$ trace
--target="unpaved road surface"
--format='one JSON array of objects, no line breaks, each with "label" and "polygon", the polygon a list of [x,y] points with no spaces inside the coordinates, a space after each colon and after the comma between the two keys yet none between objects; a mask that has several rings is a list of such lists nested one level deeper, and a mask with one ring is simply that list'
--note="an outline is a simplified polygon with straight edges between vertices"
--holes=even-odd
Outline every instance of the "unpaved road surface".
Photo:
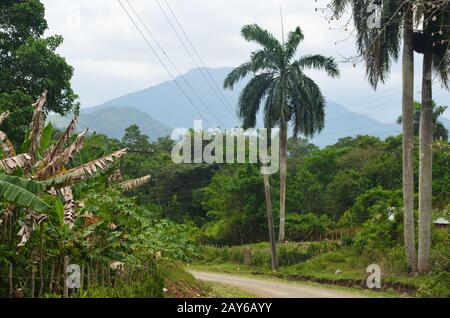
[{"label": "unpaved road surface", "polygon": [[250,278],[219,273],[193,271],[189,271],[196,279],[209,282],[216,282],[240,288],[249,292],[259,297],[268,298],[361,298],[362,296],[356,294],[340,291],[319,287],[308,286],[295,283],[286,283],[274,281]]}]

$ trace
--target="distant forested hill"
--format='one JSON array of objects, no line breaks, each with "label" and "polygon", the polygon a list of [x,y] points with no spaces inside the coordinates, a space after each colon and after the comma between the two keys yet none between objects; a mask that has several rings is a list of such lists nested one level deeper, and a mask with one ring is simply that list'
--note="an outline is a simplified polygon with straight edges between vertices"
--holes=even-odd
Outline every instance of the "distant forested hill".
[{"label": "distant forested hill", "polygon": [[[149,116],[149,115],[131,107],[116,107],[100,109],[89,113],[81,112],[78,126],[78,130],[84,130],[85,128],[89,128],[91,132],[95,132],[107,135],[112,138],[121,139],[123,136],[126,128],[134,124],[138,125],[140,128],[142,133],[150,137],[151,140],[155,140],[159,137],[169,135],[172,129]],[[62,128],[66,127],[71,118],[69,117],[64,118],[58,115],[50,115],[48,119],[55,127]]]},{"label": "distant forested hill", "polygon": [[[174,81],[169,81],[113,99],[95,107],[82,109],[81,127],[89,127],[93,130],[116,138],[121,137],[126,126],[136,124],[153,139],[170,133],[171,129],[179,127],[192,128],[194,121],[202,118],[181,93]],[[245,85],[245,81],[236,86],[233,91],[222,89],[222,84],[226,76],[232,68],[218,68],[216,69],[208,69],[209,75],[205,70],[193,69],[184,75],[190,86],[196,91],[200,98],[196,97],[182,79],[178,78],[179,83],[189,95],[205,119],[204,126],[216,126],[228,128],[239,127],[240,123],[235,115],[236,107],[240,92]],[[401,129],[400,125],[382,123],[368,116],[352,112],[340,105],[328,100],[326,112],[326,126],[324,131],[311,141],[321,147],[335,143],[340,137],[363,135],[373,135],[382,138],[399,134]],[[214,81],[210,83],[215,89],[211,88],[203,78],[202,72],[208,79],[210,74]],[[262,115],[258,120],[260,127],[262,124]]]}]

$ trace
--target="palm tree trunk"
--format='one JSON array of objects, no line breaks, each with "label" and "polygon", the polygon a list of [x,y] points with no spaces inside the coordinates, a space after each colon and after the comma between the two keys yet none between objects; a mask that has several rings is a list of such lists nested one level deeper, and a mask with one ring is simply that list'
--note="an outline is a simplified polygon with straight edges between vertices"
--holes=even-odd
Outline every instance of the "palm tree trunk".
[{"label": "palm tree trunk", "polygon": [[263,176],[264,184],[265,196],[267,212],[268,223],[271,248],[271,260],[272,270],[275,271],[278,269],[278,264],[277,260],[276,247],[275,234],[273,218],[272,204],[271,199],[270,190],[269,175],[265,174]]},{"label": "palm tree trunk", "polygon": [[278,240],[280,243],[285,242],[285,213],[286,191],[286,185],[287,163],[287,124],[282,122],[280,129],[280,217],[279,238]]},{"label": "palm tree trunk", "polygon": [[418,260],[418,267],[419,273],[423,274],[429,272],[429,260],[431,240],[431,224],[432,194],[432,160],[433,122],[432,91],[432,62],[433,56],[431,52],[424,53],[423,70],[422,101],[422,106],[420,122],[420,149],[419,172],[419,237]]},{"label": "palm tree trunk", "polygon": [[408,271],[410,273],[416,272],[417,268],[415,241],[414,208],[414,189],[413,158],[414,134],[413,130],[414,112],[414,61],[413,38],[413,11],[408,9],[404,24],[404,37],[403,60],[402,66],[403,68],[403,98],[402,107],[403,129],[403,196],[404,218],[404,237]]}]

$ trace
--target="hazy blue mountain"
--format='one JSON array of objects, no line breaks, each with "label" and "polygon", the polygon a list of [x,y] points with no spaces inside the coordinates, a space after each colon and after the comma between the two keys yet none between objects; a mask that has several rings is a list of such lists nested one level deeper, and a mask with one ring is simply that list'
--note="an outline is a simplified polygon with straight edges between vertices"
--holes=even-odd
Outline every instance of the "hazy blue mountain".
[{"label": "hazy blue mountain", "polygon": [[331,101],[327,103],[326,113],[325,128],[319,135],[312,139],[313,143],[321,147],[335,143],[341,138],[348,136],[367,135],[371,135],[379,137],[383,139],[390,136],[394,136],[401,133],[401,126],[396,124],[382,123],[368,116],[353,112],[350,111],[338,104]]},{"label": "hazy blue mountain", "polygon": [[[136,92],[125,95],[106,102],[99,106],[82,110],[83,122],[89,123],[94,130],[101,131],[97,126],[106,120],[99,121],[93,119],[89,120],[90,116],[99,117],[99,111],[112,110],[116,108],[133,108],[147,114],[153,119],[171,128],[181,127],[192,128],[195,120],[203,118],[195,111],[177,87],[174,81],[168,81],[161,84]],[[233,91],[221,89],[225,77],[233,69],[229,68],[219,68],[208,70],[228,102],[222,102],[208,85],[202,76],[200,69],[194,69],[185,74],[184,77],[208,107],[201,103],[180,77],[177,80],[201,112],[208,123],[204,122],[204,126],[216,126],[230,128],[241,126],[235,114],[235,110],[241,89],[245,86],[246,80],[239,83]],[[352,112],[329,100],[326,111],[326,128],[320,135],[314,138],[313,142],[319,146],[324,146],[334,143],[341,137],[368,134],[383,138],[393,135],[397,135],[400,131],[400,126],[394,124],[387,124],[381,123],[368,116]],[[123,128],[132,121],[120,124],[120,117],[113,117],[118,121],[108,126],[110,136],[120,135]],[[141,126],[142,131],[146,132],[145,125],[152,127],[152,123],[146,123],[145,119],[138,115],[140,122],[132,122]],[[262,122],[262,114],[259,118],[260,126]],[[152,138],[157,135],[151,134]]]},{"label": "hazy blue mountain", "polygon": [[[235,115],[235,106],[241,89],[246,82],[236,86],[233,91],[222,89],[224,79],[228,73],[233,69],[230,68],[219,68],[215,69],[208,69],[217,86],[212,81],[211,84],[216,90],[219,89],[223,96],[218,91],[216,95],[213,89],[209,86],[202,76],[200,69],[193,69],[183,76],[200,98],[201,102],[196,96],[182,78],[178,76],[177,81],[192,101],[202,115],[202,117],[189,102],[179,89],[174,81],[168,81],[144,90],[125,95],[106,102],[100,106],[84,109],[85,112],[112,107],[132,107],[148,114],[156,120],[170,127],[192,127],[195,120],[202,120],[204,117],[204,125],[214,127],[218,126],[227,128],[238,126],[239,123]],[[207,72],[203,71],[204,75],[209,78]],[[220,100],[217,95],[222,97]]]},{"label": "hazy blue mountain", "polygon": [[[172,129],[154,119],[147,114],[133,108],[127,107],[115,107],[111,108],[107,108],[99,109],[89,113],[81,112],[77,129],[79,131],[89,128],[91,132],[95,132],[106,135],[112,138],[122,139],[126,128],[134,124],[138,125],[140,128],[142,133],[150,137],[151,140],[155,140],[159,137],[168,135],[171,133]],[[54,114],[49,116],[48,122],[49,121],[58,128],[65,128],[72,118],[68,117],[62,117]]]}]

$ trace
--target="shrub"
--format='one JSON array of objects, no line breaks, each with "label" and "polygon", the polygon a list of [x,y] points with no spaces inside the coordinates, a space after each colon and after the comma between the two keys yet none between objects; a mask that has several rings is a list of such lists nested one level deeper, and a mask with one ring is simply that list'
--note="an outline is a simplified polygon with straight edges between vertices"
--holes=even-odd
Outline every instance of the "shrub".
[{"label": "shrub", "polygon": [[306,214],[291,214],[287,216],[286,221],[286,236],[287,240],[292,241],[309,241],[320,240],[325,237],[326,233],[329,228],[330,220],[325,216],[318,216],[315,214],[310,213]]},{"label": "shrub", "polygon": [[357,198],[355,203],[352,208],[346,211],[339,222],[339,225],[344,226],[354,227],[359,225],[372,218],[381,211],[391,208],[402,207],[402,196],[400,191],[395,191],[385,190],[379,187],[368,190]]},{"label": "shrub", "polygon": [[372,218],[363,223],[361,231],[356,234],[354,245],[360,252],[364,251],[366,255],[373,255],[380,251],[383,251],[396,245],[402,232],[401,213],[395,209],[391,209],[378,205],[369,208]]},{"label": "shrub", "polygon": [[[243,264],[244,260],[243,256],[245,248],[249,248],[252,254],[252,266],[263,267],[271,265],[271,256],[270,245],[265,242],[263,243],[253,244],[246,246],[223,247],[221,248],[210,246],[202,246],[200,251],[198,254],[202,256],[198,260],[208,263],[223,263],[230,262],[239,264]],[[290,243],[277,245],[277,250],[278,262],[280,266],[291,266],[305,261],[323,252],[332,251],[337,249],[339,245],[338,243],[331,241],[324,241],[322,242],[316,242],[308,244],[300,244]]]},{"label": "shrub", "polygon": [[425,283],[420,286],[417,292],[417,297],[439,297],[446,298],[450,297],[450,272],[443,272],[436,275]]}]

